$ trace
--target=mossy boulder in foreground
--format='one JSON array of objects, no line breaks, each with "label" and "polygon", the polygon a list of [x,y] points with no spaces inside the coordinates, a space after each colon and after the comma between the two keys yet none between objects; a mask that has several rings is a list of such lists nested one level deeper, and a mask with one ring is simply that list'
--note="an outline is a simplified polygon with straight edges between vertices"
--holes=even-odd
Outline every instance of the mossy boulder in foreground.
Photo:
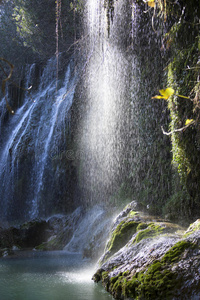
[{"label": "mossy boulder in foreground", "polygon": [[[110,239],[107,244],[105,251],[99,262],[100,267],[94,275],[92,279],[96,282],[101,281],[106,290],[112,294],[114,298],[119,299],[157,300],[170,299],[177,300],[200,299],[200,220],[198,220],[189,227],[186,231],[178,225],[150,216],[138,212],[134,213],[129,210],[127,214],[122,214],[117,218],[112,230]],[[125,228],[128,228],[126,235]],[[118,242],[121,241],[121,248]],[[122,235],[120,238],[120,231]]]}]

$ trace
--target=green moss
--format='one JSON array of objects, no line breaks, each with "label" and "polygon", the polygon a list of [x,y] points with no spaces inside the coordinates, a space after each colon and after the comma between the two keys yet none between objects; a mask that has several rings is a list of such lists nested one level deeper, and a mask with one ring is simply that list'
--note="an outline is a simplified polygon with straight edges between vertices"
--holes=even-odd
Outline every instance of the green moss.
[{"label": "green moss", "polygon": [[125,297],[131,297],[135,299],[164,299],[173,295],[173,291],[177,286],[179,284],[179,280],[177,280],[177,275],[169,270],[164,268],[163,264],[159,261],[155,261],[145,272],[139,272],[129,280],[120,275],[116,277],[112,278],[111,284],[109,288],[110,292],[116,297],[121,293]]},{"label": "green moss", "polygon": [[138,227],[138,222],[126,220],[123,220],[117,227],[114,232],[113,232],[110,240],[107,245],[107,248],[111,253],[112,254],[119,250],[121,248],[129,241],[131,237],[136,231],[137,225]]},{"label": "green moss", "polygon": [[128,270],[122,273],[124,274],[121,275],[126,276],[130,274],[130,271]]},{"label": "green moss", "polygon": [[109,272],[105,271],[103,271],[102,274],[102,279],[103,281],[107,279]]},{"label": "green moss", "polygon": [[[134,238],[134,243],[138,243],[139,242],[143,239],[150,238],[150,237],[154,237],[162,233],[164,229],[165,228],[161,226],[153,223],[150,223],[146,229],[139,231],[135,239]],[[145,223],[140,223],[143,224]],[[138,228],[137,229],[138,231]]]},{"label": "green moss", "polygon": [[101,275],[102,281],[102,283],[107,291],[108,291],[109,285],[109,275],[108,277],[109,272],[105,271],[104,272],[103,271]]},{"label": "green moss", "polygon": [[[181,142],[180,136],[182,136],[181,132],[175,132],[174,130],[184,126],[184,122],[186,118],[185,116],[184,119],[180,111],[186,104],[185,102],[189,102],[189,100],[183,100],[180,105],[180,101],[177,96],[171,96],[168,101],[168,107],[170,111],[171,122],[170,125],[170,131],[174,132],[171,134],[172,148],[173,158],[172,162],[177,169],[181,179],[181,183],[185,184],[186,182],[187,173],[191,170],[191,166],[186,154],[185,149],[185,143]],[[178,69],[183,67],[183,62],[186,54],[180,51],[178,57],[174,58],[173,63],[169,64],[168,69],[168,85],[173,87],[176,91],[176,94],[183,94],[187,96],[189,91],[180,90],[180,86],[176,87],[175,78],[176,77],[175,73],[179,73]],[[191,113],[188,112],[188,118]],[[191,112],[191,107],[190,110]]]},{"label": "green moss", "polygon": [[139,300],[145,299],[146,300],[150,300],[154,299],[159,300],[168,299],[172,299],[177,289],[179,289],[182,283],[182,277],[177,273],[170,270],[170,265],[181,259],[182,255],[186,249],[193,249],[197,246],[194,243],[184,240],[177,243],[165,254],[161,260],[156,260],[144,271],[139,272],[130,278],[130,271],[118,274],[119,275],[110,279],[109,284],[107,281],[107,288],[116,299],[121,298],[122,294],[126,298],[130,297]]},{"label": "green moss", "polygon": [[148,225],[147,223],[140,223],[137,227],[137,231],[145,229],[149,226]]},{"label": "green moss", "polygon": [[197,221],[191,224],[186,232],[185,231],[184,237],[186,237],[190,235],[195,232],[195,231],[200,230],[200,219],[197,220]]},{"label": "green moss", "polygon": [[163,263],[173,263],[180,259],[180,257],[186,249],[193,249],[195,246],[192,242],[184,240],[178,242],[168,251],[167,252],[164,256],[161,261]]},{"label": "green moss", "polygon": [[[200,97],[200,88],[198,84],[199,68],[199,29],[195,21],[198,12],[199,14],[199,6],[196,1],[183,1],[185,11],[184,16],[181,20],[178,16],[178,6],[171,3],[169,13],[173,11],[174,23],[171,27],[170,31],[165,36],[168,47],[170,47],[170,63],[167,70],[167,86],[173,88],[175,92],[168,100],[168,108],[170,112],[170,116],[171,120],[169,128],[172,146],[172,152],[173,156],[172,160],[174,168],[178,172],[181,185],[177,190],[177,185],[174,185],[174,189],[172,193],[173,200],[176,204],[177,209],[175,210],[174,217],[178,212],[185,220],[185,216],[191,219],[200,208],[199,202],[200,192],[200,180],[199,147],[200,143],[199,134],[200,125],[199,121],[200,111],[199,101]],[[187,119],[194,119],[196,123],[182,130],[177,131],[177,129],[183,128]],[[180,189],[184,194],[179,205],[179,200],[177,197]],[[191,99],[183,99],[177,95],[185,95]],[[168,208],[170,209],[170,202]]]},{"label": "green moss", "polygon": [[111,285],[114,285],[117,280],[118,280],[119,276],[115,276],[117,277],[111,277],[110,282]]},{"label": "green moss", "polygon": [[[190,197],[185,189],[184,189],[174,193],[168,200],[164,207],[163,208],[163,214],[168,218],[173,221],[177,221],[178,218],[182,219],[180,220],[182,221],[183,220],[185,226],[187,226],[188,222],[188,217],[187,213],[188,213],[186,208],[189,207],[190,203]],[[178,189],[178,187],[177,187],[179,182],[177,182],[176,188]],[[177,181],[179,181],[179,180],[180,179],[176,178]]]},{"label": "green moss", "polygon": [[130,211],[128,215],[129,217],[133,217],[139,215],[139,212],[135,211]]},{"label": "green moss", "polygon": [[123,275],[125,274],[120,273],[118,276],[114,277],[111,278],[109,288],[109,292],[117,299],[119,299],[122,293],[123,294],[124,294],[124,290],[126,286],[127,282],[127,280],[125,276]]}]

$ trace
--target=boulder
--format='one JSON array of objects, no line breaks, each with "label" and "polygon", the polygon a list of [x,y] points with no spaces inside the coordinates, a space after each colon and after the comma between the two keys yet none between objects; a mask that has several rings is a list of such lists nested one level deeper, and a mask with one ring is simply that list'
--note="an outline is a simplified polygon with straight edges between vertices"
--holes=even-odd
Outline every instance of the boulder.
[{"label": "boulder", "polygon": [[112,294],[115,299],[143,299],[148,300],[171,299],[175,300],[182,299],[200,299],[200,219],[190,225],[187,230],[178,225],[165,220],[150,216],[140,212],[126,209],[119,215],[115,221],[104,253],[99,262],[99,268],[93,276],[93,280],[97,282],[101,281],[106,290]]}]

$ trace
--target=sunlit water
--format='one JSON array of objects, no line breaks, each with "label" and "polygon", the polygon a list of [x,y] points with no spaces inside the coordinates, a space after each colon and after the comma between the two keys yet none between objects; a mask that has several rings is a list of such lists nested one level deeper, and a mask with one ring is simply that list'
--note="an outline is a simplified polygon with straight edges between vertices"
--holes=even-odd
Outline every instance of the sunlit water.
[{"label": "sunlit water", "polygon": [[0,259],[0,300],[110,300],[114,299],[106,292],[105,292],[101,285],[95,284],[91,279],[95,266],[87,261],[82,261],[80,254],[68,254],[63,251],[57,251],[55,252],[28,252],[16,257],[4,258]]}]

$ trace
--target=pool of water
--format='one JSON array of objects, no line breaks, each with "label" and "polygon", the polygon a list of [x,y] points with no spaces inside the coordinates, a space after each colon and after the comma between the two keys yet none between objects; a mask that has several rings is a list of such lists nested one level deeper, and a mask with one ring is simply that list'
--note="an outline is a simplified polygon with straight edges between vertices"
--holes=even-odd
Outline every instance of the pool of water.
[{"label": "pool of water", "polygon": [[0,300],[110,300],[114,299],[98,284],[95,284],[91,279],[93,273],[95,268],[94,264],[87,261],[82,260],[80,254],[70,254],[62,251],[48,252],[41,252],[34,251],[30,252],[17,252],[17,255],[0,259]]}]

